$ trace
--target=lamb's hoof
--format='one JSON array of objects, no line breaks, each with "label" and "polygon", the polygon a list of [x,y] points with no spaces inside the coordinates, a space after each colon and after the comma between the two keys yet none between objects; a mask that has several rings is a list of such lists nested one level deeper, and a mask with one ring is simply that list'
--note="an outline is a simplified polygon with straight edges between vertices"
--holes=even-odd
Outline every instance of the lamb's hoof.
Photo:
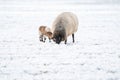
[{"label": "lamb's hoof", "polygon": [[43,42],[43,40],[40,40],[40,42]]}]

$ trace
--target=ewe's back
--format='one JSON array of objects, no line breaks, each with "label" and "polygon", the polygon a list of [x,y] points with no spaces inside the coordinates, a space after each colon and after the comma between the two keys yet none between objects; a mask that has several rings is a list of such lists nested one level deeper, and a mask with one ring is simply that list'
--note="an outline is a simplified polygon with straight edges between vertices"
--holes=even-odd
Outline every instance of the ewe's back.
[{"label": "ewe's back", "polygon": [[55,29],[59,29],[58,30],[62,27],[65,28],[66,32],[67,37],[68,36],[77,31],[78,27],[78,20],[76,15],[70,12],[65,12],[59,15],[58,16],[53,23],[52,30],[53,32]]}]

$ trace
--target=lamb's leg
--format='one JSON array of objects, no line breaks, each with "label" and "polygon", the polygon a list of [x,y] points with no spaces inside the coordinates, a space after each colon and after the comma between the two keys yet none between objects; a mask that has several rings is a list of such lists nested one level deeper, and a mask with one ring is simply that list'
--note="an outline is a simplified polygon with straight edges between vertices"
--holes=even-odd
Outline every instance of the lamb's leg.
[{"label": "lamb's leg", "polygon": [[51,39],[49,37],[49,42],[51,42]]},{"label": "lamb's leg", "polygon": [[44,43],[46,39],[45,36],[43,41]]},{"label": "lamb's leg", "polygon": [[43,35],[40,35],[39,38],[40,41],[43,41]]},{"label": "lamb's leg", "polygon": [[72,34],[73,44],[75,42],[74,37],[74,33]]}]

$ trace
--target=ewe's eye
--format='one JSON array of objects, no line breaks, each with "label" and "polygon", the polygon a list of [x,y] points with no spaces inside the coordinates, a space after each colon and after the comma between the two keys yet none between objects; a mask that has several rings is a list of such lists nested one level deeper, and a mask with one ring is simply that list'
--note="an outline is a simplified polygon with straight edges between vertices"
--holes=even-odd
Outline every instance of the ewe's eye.
[{"label": "ewe's eye", "polygon": [[55,37],[54,39],[53,37],[53,41],[56,41]]}]

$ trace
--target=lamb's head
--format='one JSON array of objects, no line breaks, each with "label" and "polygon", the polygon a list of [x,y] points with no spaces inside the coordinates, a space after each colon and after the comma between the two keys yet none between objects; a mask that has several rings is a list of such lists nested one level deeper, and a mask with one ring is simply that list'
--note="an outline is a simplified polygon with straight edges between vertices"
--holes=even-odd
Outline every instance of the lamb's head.
[{"label": "lamb's head", "polygon": [[46,32],[46,36],[50,39],[52,39],[53,35],[52,32]]}]

